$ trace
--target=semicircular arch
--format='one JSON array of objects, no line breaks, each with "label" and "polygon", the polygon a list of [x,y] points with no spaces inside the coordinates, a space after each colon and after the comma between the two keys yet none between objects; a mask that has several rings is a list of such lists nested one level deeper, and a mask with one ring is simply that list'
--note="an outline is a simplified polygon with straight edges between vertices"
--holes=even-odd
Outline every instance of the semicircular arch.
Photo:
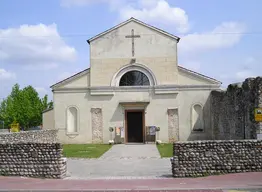
[{"label": "semicircular arch", "polygon": [[136,63],[129,65],[131,64],[126,65],[119,70],[115,74],[112,79],[111,82],[111,86],[119,86],[120,81],[122,77],[122,76],[131,71],[138,71],[144,74],[148,79],[151,87],[157,85],[157,81],[152,71],[146,66],[141,64]]}]

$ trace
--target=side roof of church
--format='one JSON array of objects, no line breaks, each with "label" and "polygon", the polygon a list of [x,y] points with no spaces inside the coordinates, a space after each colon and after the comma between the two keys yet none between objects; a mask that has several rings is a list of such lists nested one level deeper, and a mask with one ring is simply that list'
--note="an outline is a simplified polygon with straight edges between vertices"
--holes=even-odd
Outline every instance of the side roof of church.
[{"label": "side roof of church", "polygon": [[178,43],[180,39],[179,37],[165,31],[156,27],[150,25],[139,20],[132,17],[131,18],[111,28],[91,38],[86,41],[90,44],[90,42],[95,40],[101,37],[102,36],[107,34],[121,27],[122,26],[123,26],[131,22],[134,22],[139,23],[139,24],[151,29],[160,33],[164,35],[174,39],[177,40]]},{"label": "side roof of church", "polygon": [[49,87],[52,88],[52,89],[63,84],[70,82],[73,80],[78,78],[82,76],[87,74],[89,72],[90,68],[88,68],[86,69],[81,71],[69,77],[54,84]]},{"label": "side roof of church", "polygon": [[[69,77],[54,84],[49,87],[53,89],[59,86],[70,82],[82,76],[87,74],[88,72],[89,74],[90,68],[88,68],[86,69],[81,71]],[[181,66],[178,66],[178,70],[185,72],[192,75],[196,77],[198,77],[211,82],[217,84],[221,84],[222,82],[215,79],[202,74],[188,69]]]}]

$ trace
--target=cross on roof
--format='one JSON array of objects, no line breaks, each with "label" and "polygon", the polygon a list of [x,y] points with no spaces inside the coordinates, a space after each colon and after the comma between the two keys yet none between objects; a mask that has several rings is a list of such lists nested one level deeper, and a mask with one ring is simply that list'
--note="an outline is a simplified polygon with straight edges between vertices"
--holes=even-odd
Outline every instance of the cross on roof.
[{"label": "cross on roof", "polygon": [[131,35],[127,35],[126,38],[131,38],[132,40],[132,56],[136,55],[135,54],[134,40],[136,38],[140,38],[140,35],[134,35],[134,29],[131,30]]}]

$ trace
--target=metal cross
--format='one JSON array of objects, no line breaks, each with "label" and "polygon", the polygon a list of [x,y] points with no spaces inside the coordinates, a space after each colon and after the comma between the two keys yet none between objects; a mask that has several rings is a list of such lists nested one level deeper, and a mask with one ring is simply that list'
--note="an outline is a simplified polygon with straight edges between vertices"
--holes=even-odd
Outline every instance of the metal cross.
[{"label": "metal cross", "polygon": [[140,35],[134,35],[134,29],[131,30],[131,35],[127,35],[126,38],[132,38],[132,56],[136,55],[135,54],[134,40],[136,38],[140,38]]}]

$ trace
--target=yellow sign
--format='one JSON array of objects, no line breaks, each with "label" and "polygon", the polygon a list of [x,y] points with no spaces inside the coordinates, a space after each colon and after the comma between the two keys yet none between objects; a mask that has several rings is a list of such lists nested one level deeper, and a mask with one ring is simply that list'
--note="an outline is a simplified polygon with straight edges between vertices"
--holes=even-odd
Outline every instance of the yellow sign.
[{"label": "yellow sign", "polygon": [[19,132],[20,131],[19,124],[20,123],[14,123],[12,124],[11,125],[11,132]]},{"label": "yellow sign", "polygon": [[260,122],[262,122],[262,108],[256,108],[255,111],[255,121]]}]

